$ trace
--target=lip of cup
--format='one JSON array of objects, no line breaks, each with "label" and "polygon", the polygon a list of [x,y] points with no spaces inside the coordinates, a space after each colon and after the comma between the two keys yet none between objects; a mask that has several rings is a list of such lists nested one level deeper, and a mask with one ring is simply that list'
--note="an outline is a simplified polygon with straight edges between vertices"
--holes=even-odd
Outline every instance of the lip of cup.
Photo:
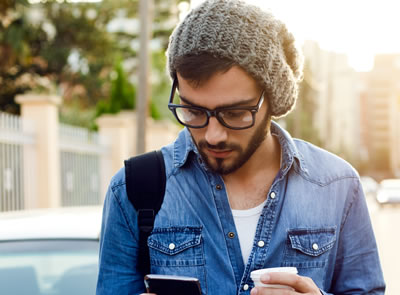
[{"label": "lip of cup", "polygon": [[275,268],[269,268],[252,271],[250,275],[252,280],[253,280],[256,287],[280,288],[294,290],[294,289],[288,286],[283,285],[271,284],[265,284],[260,282],[260,276],[266,273],[277,272],[284,272],[288,273],[297,274],[298,272],[296,267],[277,267]]}]

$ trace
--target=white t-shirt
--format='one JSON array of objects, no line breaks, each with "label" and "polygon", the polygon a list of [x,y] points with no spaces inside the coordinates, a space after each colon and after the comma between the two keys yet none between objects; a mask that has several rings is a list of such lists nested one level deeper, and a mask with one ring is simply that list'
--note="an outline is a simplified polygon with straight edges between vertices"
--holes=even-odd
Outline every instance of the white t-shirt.
[{"label": "white t-shirt", "polygon": [[256,230],[259,218],[265,205],[267,200],[256,207],[250,209],[244,210],[233,210],[232,208],[232,213],[237,231],[241,249],[243,259],[245,264],[246,264],[250,255],[252,248]]},{"label": "white t-shirt", "polygon": [[[237,231],[239,239],[242,255],[245,264],[247,264],[248,259],[250,255],[252,248],[258,221],[264,207],[267,201],[267,198],[265,201],[256,207],[250,209],[244,210],[233,210],[232,208],[232,213]],[[280,168],[282,165],[282,148],[280,151]],[[277,137],[275,134],[272,135]]]}]

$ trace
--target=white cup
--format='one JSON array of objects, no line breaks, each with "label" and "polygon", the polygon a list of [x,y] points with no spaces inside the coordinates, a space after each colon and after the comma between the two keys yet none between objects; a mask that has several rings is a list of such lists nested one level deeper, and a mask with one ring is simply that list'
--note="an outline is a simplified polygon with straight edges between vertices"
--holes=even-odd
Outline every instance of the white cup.
[{"label": "white cup", "polygon": [[279,272],[283,272],[288,273],[297,274],[298,272],[296,267],[278,267],[274,268],[268,268],[252,271],[250,275],[252,280],[253,280],[256,287],[280,288],[294,290],[294,289],[288,286],[275,284],[267,284],[261,283],[260,279],[261,275],[266,274],[264,273]]}]

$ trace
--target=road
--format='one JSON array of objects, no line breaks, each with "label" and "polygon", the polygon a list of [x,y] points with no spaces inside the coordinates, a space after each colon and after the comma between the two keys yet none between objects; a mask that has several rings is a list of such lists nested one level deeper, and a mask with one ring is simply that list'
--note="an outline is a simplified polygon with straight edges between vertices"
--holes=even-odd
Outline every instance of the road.
[{"label": "road", "polygon": [[375,203],[373,199],[368,198],[368,205],[376,237],[381,260],[381,262],[387,287],[385,295],[396,295],[400,294],[400,276],[399,278],[400,270],[400,232],[398,227],[400,224],[400,205],[393,206],[393,205],[381,208]]}]

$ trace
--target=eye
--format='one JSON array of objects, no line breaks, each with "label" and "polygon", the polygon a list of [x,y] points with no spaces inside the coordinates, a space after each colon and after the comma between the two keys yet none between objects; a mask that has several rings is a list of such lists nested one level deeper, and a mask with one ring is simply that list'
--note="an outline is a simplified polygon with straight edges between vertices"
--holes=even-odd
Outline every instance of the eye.
[{"label": "eye", "polygon": [[221,117],[223,117],[225,119],[238,119],[242,118],[247,115],[248,115],[249,112],[246,110],[227,110],[220,113]]},{"label": "eye", "polygon": [[176,109],[177,113],[177,114],[182,121],[186,121],[187,122],[197,120],[203,120],[205,116],[205,112],[201,110],[195,108],[191,108],[181,107]]},{"label": "eye", "polygon": [[204,112],[200,110],[196,109],[188,108],[187,110],[186,108],[186,113],[187,111],[188,115],[195,116],[200,116],[204,114]]}]

